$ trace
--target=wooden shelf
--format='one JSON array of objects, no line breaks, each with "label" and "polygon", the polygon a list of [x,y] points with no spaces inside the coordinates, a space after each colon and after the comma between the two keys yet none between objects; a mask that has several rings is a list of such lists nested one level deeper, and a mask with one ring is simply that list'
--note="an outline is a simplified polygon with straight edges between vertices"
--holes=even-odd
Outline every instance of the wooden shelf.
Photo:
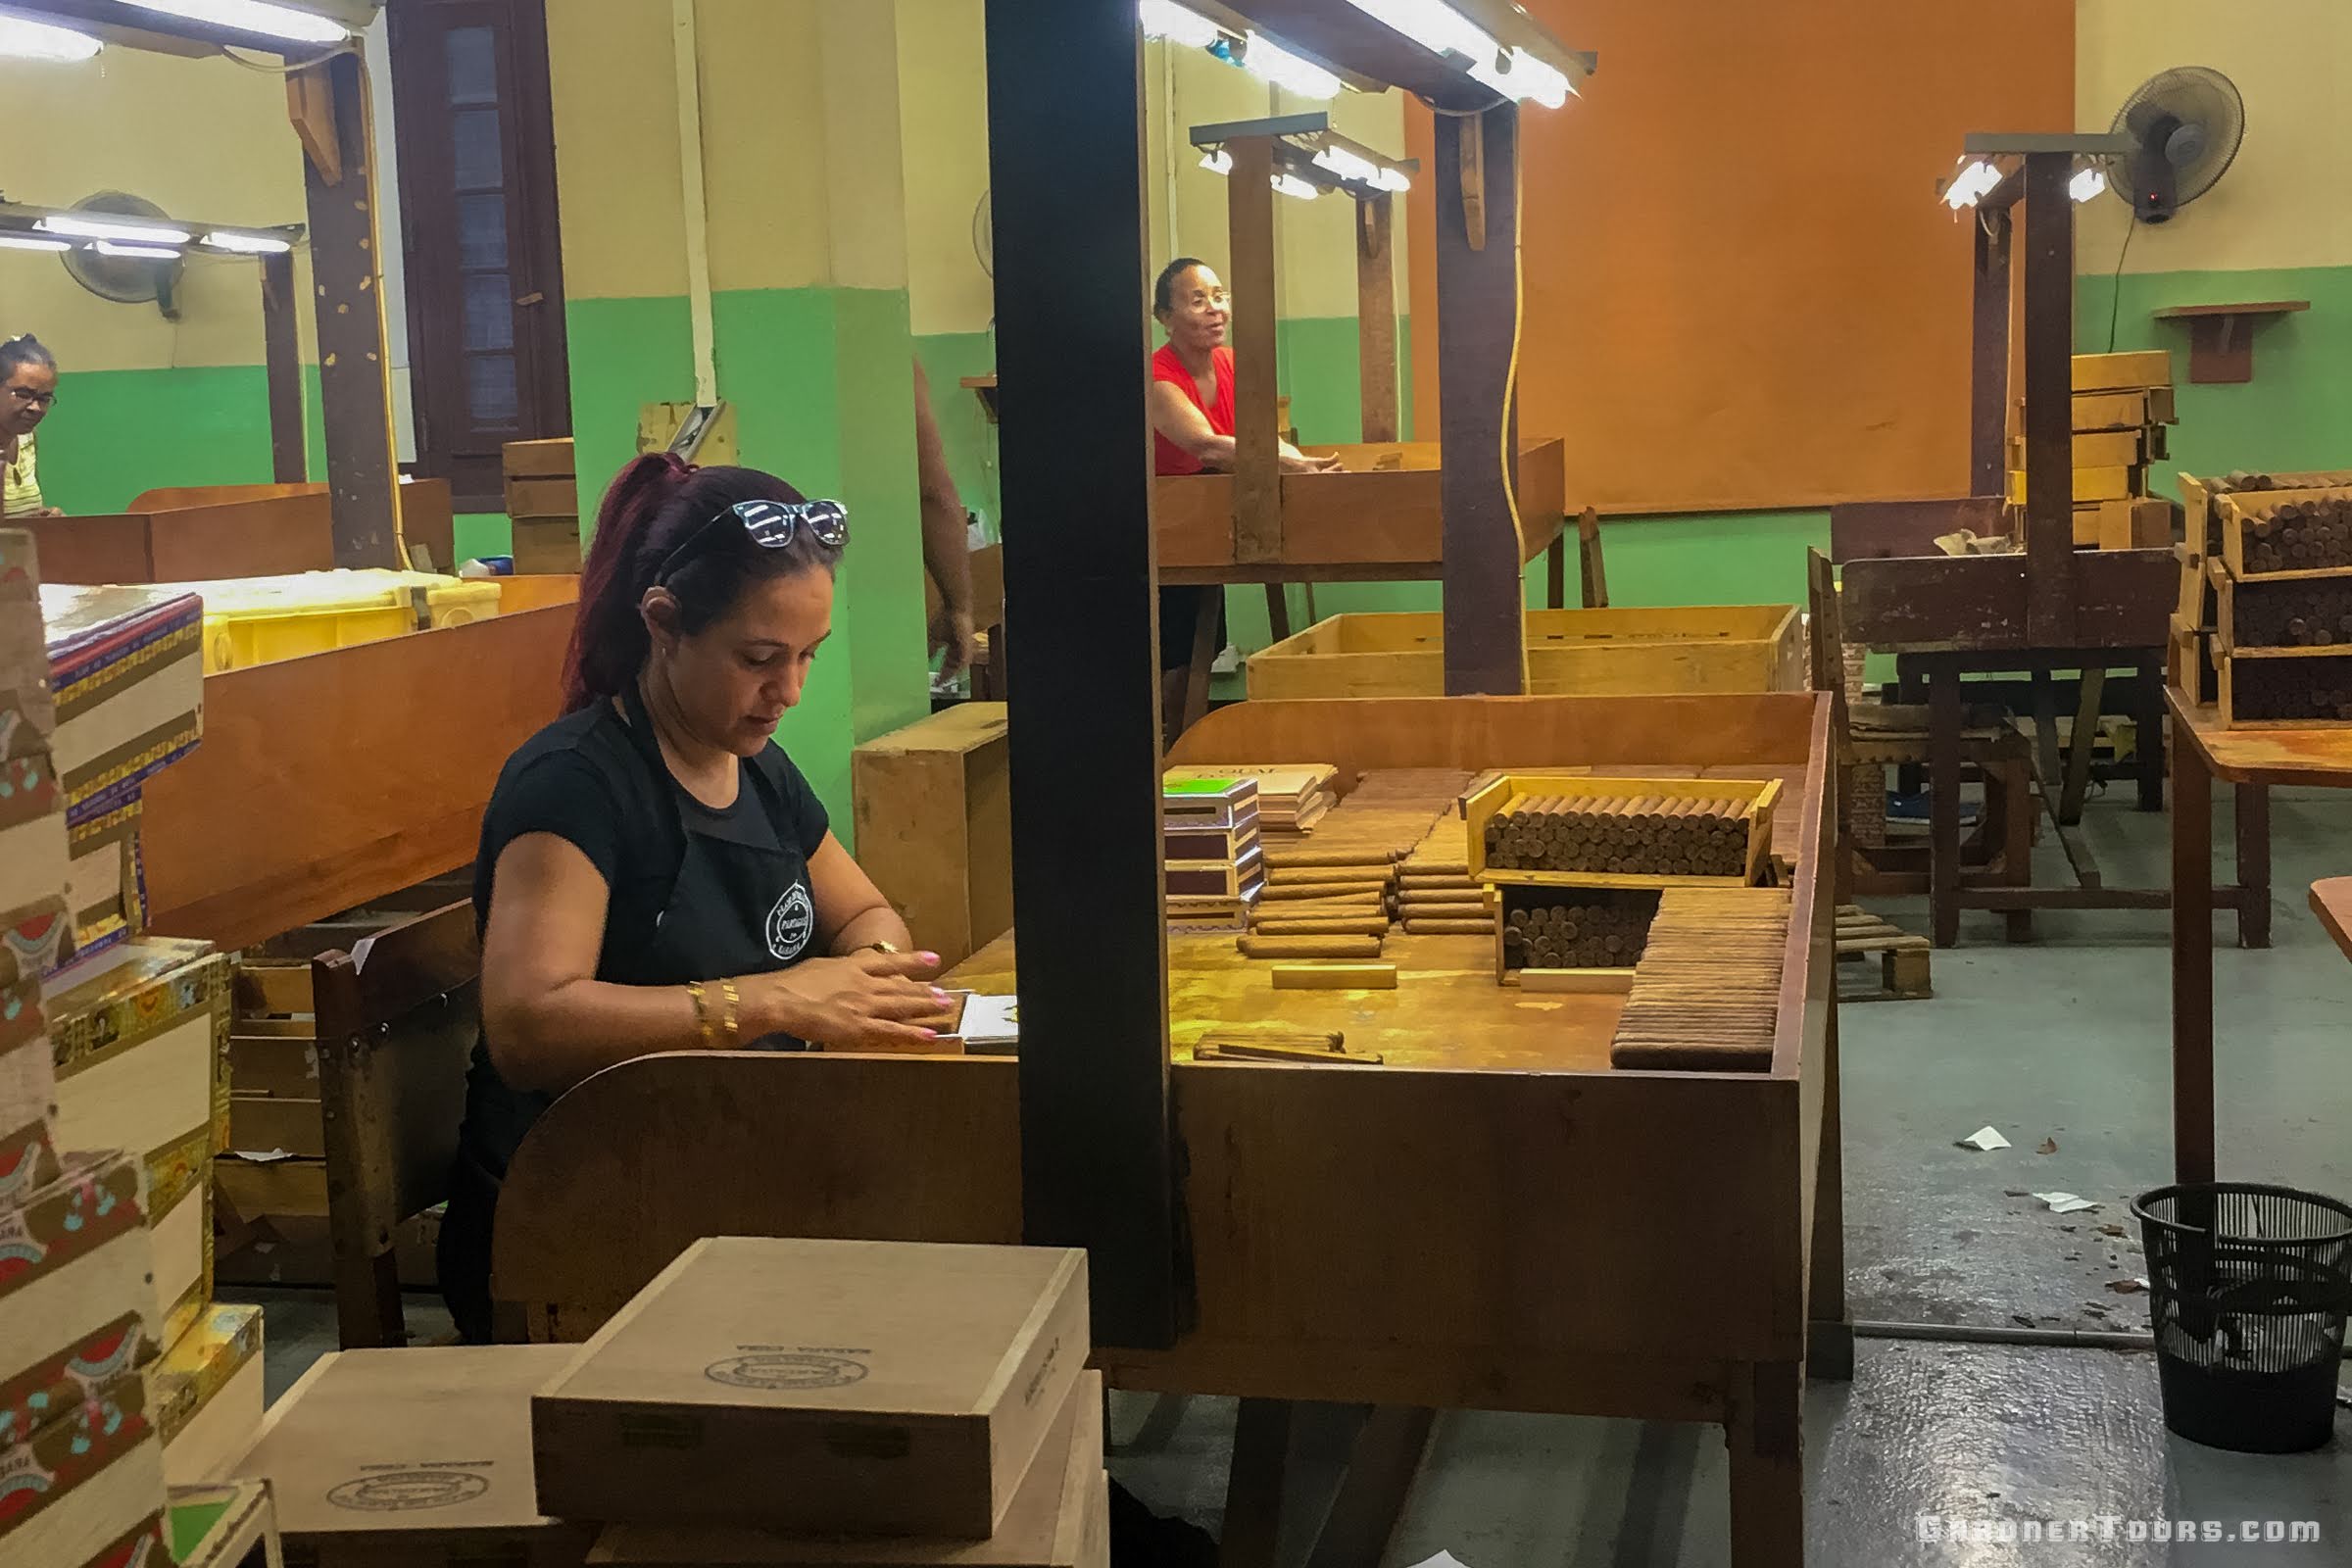
[{"label": "wooden shelf", "polygon": [[2347,957],[2352,957],[2352,875],[2317,880],[2310,887],[2309,904],[2326,930]]},{"label": "wooden shelf", "polygon": [[2190,333],[2189,381],[2198,384],[2235,384],[2253,379],[2253,322],[2258,319],[2302,312],[2311,308],[2308,300],[2282,300],[2245,303],[2172,306],[2153,313],[2156,320],[2187,320]]}]

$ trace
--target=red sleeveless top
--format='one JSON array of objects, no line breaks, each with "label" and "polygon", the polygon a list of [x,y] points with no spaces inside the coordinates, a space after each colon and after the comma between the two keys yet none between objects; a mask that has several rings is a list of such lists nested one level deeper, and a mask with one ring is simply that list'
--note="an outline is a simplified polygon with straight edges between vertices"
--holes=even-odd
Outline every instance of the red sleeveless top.
[{"label": "red sleeveless top", "polygon": [[[1171,382],[1182,389],[1187,399],[1201,409],[1214,433],[1230,436],[1236,433],[1235,365],[1231,349],[1222,345],[1211,351],[1216,392],[1212,403],[1202,404],[1197,380],[1179,359],[1171,343],[1156,350],[1151,361],[1153,381]],[[1202,463],[1154,429],[1154,474],[1179,475],[1203,472]]]}]

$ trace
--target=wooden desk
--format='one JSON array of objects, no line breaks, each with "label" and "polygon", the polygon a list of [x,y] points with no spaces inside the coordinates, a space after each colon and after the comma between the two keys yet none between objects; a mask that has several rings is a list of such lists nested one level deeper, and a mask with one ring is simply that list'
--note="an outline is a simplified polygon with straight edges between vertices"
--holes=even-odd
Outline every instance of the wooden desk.
[{"label": "wooden desk", "polygon": [[[12,520],[34,533],[45,581],[82,584],[198,581],[329,569],[335,566],[329,498],[325,484],[301,483],[159,488],[144,492],[122,514]],[[405,480],[400,488],[404,538],[429,552],[435,571],[454,571],[452,501],[447,480]]]},{"label": "wooden desk", "polygon": [[[2352,727],[2227,729],[2214,707],[2192,705],[2179,689],[2167,689],[2175,763],[2172,843],[2173,1061],[2176,1181],[2211,1182],[2216,1170],[2212,911],[2219,903],[2235,903],[2241,946],[2268,946],[2271,870],[2269,859],[2268,790],[2274,784],[2352,788]],[[2212,791],[2218,780],[2237,789],[2236,848],[2239,888],[2216,890],[2212,862]],[[2321,883],[2313,889],[2315,907],[2319,905]]]},{"label": "wooden desk", "polygon": [[2325,929],[2347,957],[2352,957],[2352,877],[2335,877],[2313,882],[2309,895],[2309,904]]},{"label": "wooden desk", "polygon": [[[1829,842],[1829,698],[1780,694],[1664,699],[1508,698],[1242,704],[1214,714],[1181,743],[1176,759],[1332,760],[1349,786],[1368,768],[1488,765],[1745,766],[1797,779],[1785,852],[1797,865],[1778,1029],[1769,1072],[1613,1071],[1605,1056],[1619,998],[1519,995],[1494,984],[1490,939],[1393,937],[1397,991],[1275,994],[1265,964],[1239,961],[1227,937],[1171,940],[1168,978],[1175,1132],[1185,1148],[1196,1322],[1168,1350],[1100,1348],[1096,1359],[1120,1387],[1302,1400],[1586,1413],[1723,1424],[1731,1441],[1734,1556],[1740,1568],[1801,1563],[1800,1403],[1810,1338],[1824,1376],[1845,1363]],[[768,1234],[1010,1243],[1022,1235],[1019,1065],[1013,1058],[674,1054],[598,1073],[541,1118],[514,1158],[499,1208],[494,1286],[506,1326],[535,1339],[582,1339],[696,1236]],[[1287,1024],[1329,1024],[1389,1060],[1376,1069],[1193,1061],[1189,1046],[1210,1022],[1275,1017]],[[958,981],[1012,987],[1012,946],[999,942],[956,972]]]}]

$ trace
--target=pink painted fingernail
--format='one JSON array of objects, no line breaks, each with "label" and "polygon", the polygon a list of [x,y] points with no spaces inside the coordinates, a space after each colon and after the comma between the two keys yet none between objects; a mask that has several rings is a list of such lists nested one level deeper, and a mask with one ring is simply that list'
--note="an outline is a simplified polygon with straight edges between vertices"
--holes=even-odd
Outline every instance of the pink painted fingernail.
[{"label": "pink painted fingernail", "polygon": [[919,1031],[922,1038],[929,1039],[934,1039],[938,1038],[938,1031],[926,1028]]},{"label": "pink painted fingernail", "polygon": [[931,952],[923,952],[916,955],[924,963],[935,966],[941,962],[939,954]]},{"label": "pink painted fingernail", "polygon": [[934,986],[930,992],[934,1000],[943,1004],[947,1004],[952,1000],[950,994],[943,989]]}]

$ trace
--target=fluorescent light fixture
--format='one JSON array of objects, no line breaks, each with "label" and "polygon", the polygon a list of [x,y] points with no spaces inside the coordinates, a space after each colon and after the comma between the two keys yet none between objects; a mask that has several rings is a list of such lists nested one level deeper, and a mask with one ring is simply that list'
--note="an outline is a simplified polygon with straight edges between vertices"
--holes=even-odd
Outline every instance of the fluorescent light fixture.
[{"label": "fluorescent light fixture", "polygon": [[1274,85],[1309,98],[1328,99],[1337,95],[1344,83],[1333,74],[1284,49],[1254,30],[1248,35],[1240,62],[1248,71]]},{"label": "fluorescent light fixture", "polygon": [[1945,204],[1955,211],[1976,204],[2000,182],[2000,173],[1989,161],[1979,159],[1971,162],[1952,178],[1941,195]]},{"label": "fluorescent light fixture", "polygon": [[289,253],[292,248],[291,242],[279,237],[227,230],[213,230],[201,235],[201,243],[207,247],[248,255],[269,255]]},{"label": "fluorescent light fixture", "polygon": [[16,233],[0,233],[0,248],[35,251],[60,252],[69,250],[73,247],[69,242],[33,234]]},{"label": "fluorescent light fixture", "polygon": [[1521,48],[1514,47],[1496,64],[1476,63],[1466,73],[1474,79],[1514,100],[1531,100],[1546,108],[1561,108],[1572,90],[1567,77],[1555,68]]},{"label": "fluorescent light fixture", "polygon": [[1183,46],[1204,48],[1212,46],[1224,36],[1222,29],[1215,24],[1172,0],[1140,0],[1140,18],[1143,33],[1148,38],[1164,38]]},{"label": "fluorescent light fixture", "polygon": [[180,253],[175,249],[160,246],[122,243],[109,240],[98,240],[93,247],[97,253],[111,257],[159,260],[177,260]]},{"label": "fluorescent light fixture", "polygon": [[1435,54],[1463,56],[1472,61],[1494,62],[1503,51],[1495,39],[1444,0],[1349,0],[1358,9]]},{"label": "fluorescent light fixture", "polygon": [[101,51],[99,40],[69,28],[12,16],[0,15],[0,57],[33,60],[46,63],[73,63],[90,59]]},{"label": "fluorescent light fixture", "polygon": [[1200,161],[1200,167],[1219,175],[1226,175],[1230,173],[1233,164],[1232,154],[1222,147],[1204,152]]},{"label": "fluorescent light fixture", "polygon": [[1321,193],[1321,187],[1298,175],[1285,172],[1279,172],[1271,176],[1271,186],[1277,193],[1302,199],[1316,199]]},{"label": "fluorescent light fixture", "polygon": [[2085,168],[2075,174],[2069,184],[2069,194],[2076,203],[2087,202],[2107,188],[2107,180],[2104,172],[2097,168]]},{"label": "fluorescent light fixture", "polygon": [[298,43],[324,45],[342,43],[351,36],[349,27],[332,19],[289,6],[269,3],[265,0],[122,0],[127,6]]},{"label": "fluorescent light fixture", "polygon": [[45,232],[78,238],[119,241],[136,244],[180,245],[189,242],[191,234],[185,229],[153,223],[96,217],[83,214],[53,214],[38,220],[35,226]]},{"label": "fluorescent light fixture", "polygon": [[1367,160],[1348,148],[1334,145],[1322,148],[1313,156],[1312,163],[1339,178],[1386,191],[1400,192],[1409,188],[1409,178],[1401,171]]}]

